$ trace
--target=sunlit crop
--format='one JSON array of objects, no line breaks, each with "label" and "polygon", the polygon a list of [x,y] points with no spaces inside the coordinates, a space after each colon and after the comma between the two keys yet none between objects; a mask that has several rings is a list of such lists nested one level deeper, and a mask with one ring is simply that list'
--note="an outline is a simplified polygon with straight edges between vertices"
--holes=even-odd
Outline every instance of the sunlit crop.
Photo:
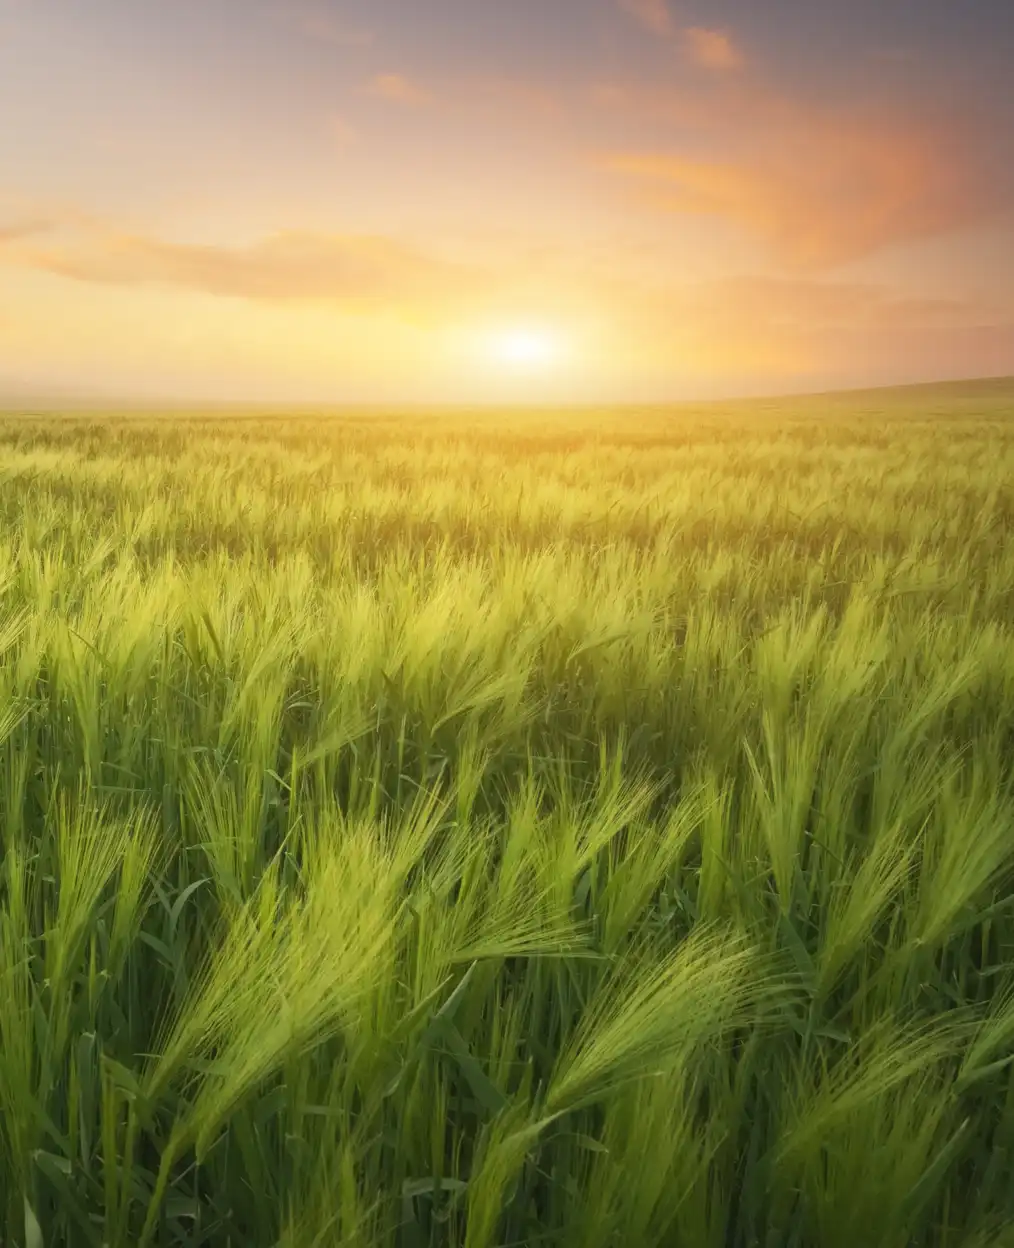
[{"label": "sunlit crop", "polygon": [[6,1245],[473,1248],[528,1244],[697,1248],[1000,1248],[1014,1215],[1014,389],[998,386],[654,413],[383,417],[9,416],[0,425],[0,1241]]}]

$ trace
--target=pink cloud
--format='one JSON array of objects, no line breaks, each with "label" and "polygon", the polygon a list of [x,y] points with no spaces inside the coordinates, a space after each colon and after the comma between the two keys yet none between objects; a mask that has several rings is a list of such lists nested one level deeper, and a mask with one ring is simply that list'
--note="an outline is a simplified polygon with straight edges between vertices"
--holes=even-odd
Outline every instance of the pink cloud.
[{"label": "pink cloud", "polygon": [[740,50],[736,47],[728,33],[720,30],[697,27],[691,27],[683,31],[684,44],[689,56],[699,65],[712,70],[725,71],[739,68],[743,63],[744,59]]},{"label": "pink cloud", "polygon": [[665,0],[620,0],[621,7],[646,29],[659,36],[668,36],[675,33],[675,23]]}]

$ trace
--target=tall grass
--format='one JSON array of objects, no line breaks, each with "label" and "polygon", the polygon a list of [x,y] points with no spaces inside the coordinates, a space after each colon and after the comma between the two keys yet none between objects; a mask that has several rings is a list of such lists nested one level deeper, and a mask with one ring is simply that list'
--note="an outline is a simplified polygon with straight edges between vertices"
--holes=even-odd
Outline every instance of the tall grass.
[{"label": "tall grass", "polygon": [[998,1248],[1014,1238],[1014,388],[994,388],[612,416],[372,418],[11,417],[0,424],[0,1243],[7,1245],[481,1248],[528,1244],[576,1246]]}]

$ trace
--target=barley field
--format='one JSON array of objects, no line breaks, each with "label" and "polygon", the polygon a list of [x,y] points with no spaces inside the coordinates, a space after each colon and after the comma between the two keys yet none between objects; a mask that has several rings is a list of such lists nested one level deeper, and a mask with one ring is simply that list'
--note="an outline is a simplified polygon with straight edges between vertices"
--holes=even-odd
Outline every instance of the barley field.
[{"label": "barley field", "polygon": [[7,412],[0,423],[0,1240],[8,1247],[353,1248],[1000,1248],[1014,1241],[1014,382],[631,412],[344,414]]}]

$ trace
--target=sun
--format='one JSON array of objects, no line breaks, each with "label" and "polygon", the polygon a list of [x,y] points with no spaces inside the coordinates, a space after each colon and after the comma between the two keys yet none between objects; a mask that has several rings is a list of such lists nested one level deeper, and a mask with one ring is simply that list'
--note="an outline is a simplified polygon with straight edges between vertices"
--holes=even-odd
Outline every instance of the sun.
[{"label": "sun", "polygon": [[556,362],[562,354],[562,343],[558,335],[548,328],[534,326],[516,326],[495,332],[489,340],[490,353],[496,362],[518,372],[541,371]]}]

